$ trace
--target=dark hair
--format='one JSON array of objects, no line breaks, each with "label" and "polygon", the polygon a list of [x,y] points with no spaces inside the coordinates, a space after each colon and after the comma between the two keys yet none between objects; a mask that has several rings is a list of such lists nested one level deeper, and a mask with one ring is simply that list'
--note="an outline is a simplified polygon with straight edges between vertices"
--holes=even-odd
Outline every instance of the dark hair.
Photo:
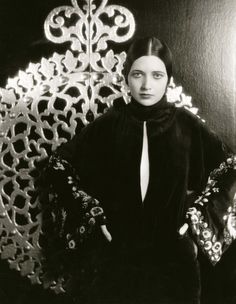
[{"label": "dark hair", "polygon": [[172,75],[172,54],[166,43],[154,37],[144,37],[146,38],[142,38],[138,39],[132,43],[128,51],[125,63],[124,64],[124,68],[123,72],[126,82],[128,82],[128,75],[132,65],[134,61],[140,57],[145,56],[151,55],[156,56],[161,59],[164,63],[167,71],[168,78],[168,82],[169,82]]}]

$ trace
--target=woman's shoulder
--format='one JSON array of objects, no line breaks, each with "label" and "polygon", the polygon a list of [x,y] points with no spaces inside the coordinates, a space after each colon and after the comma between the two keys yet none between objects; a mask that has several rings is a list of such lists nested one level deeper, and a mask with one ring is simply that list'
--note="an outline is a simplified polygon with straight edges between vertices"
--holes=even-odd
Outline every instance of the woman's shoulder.
[{"label": "woman's shoulder", "polygon": [[105,112],[97,117],[91,122],[84,126],[80,132],[75,135],[81,138],[81,137],[105,135],[105,134],[110,132],[113,128],[113,126],[117,125],[117,124],[120,119],[122,110],[121,107],[122,100],[118,100],[120,101],[116,103],[111,106],[105,110]]},{"label": "woman's shoulder", "polygon": [[94,145],[98,144],[102,142],[106,142],[111,137],[111,133],[114,128],[113,127],[116,122],[117,110],[112,107],[108,108],[106,112],[99,116],[91,122],[85,125],[76,132],[72,138],[72,139],[67,142],[62,144],[57,150],[65,159],[71,158],[70,156],[75,154],[75,151],[85,149]]},{"label": "woman's shoulder", "polygon": [[187,124],[190,128],[190,126],[199,128],[203,127],[204,128],[206,127],[205,122],[200,116],[190,111],[192,110],[184,107],[177,107],[176,112],[176,118],[179,122],[183,124]]},{"label": "woman's shoulder", "polygon": [[88,125],[94,126],[92,125],[97,125],[109,122],[120,116],[122,114],[122,110],[125,108],[126,104],[123,98],[119,98],[115,100],[114,100],[113,104],[107,108],[105,109],[104,113],[103,113],[97,117],[94,121],[87,125],[90,126]]},{"label": "woman's shoulder", "polygon": [[[177,109],[177,118],[182,126],[186,127],[186,129],[190,130],[192,138],[201,138],[202,143],[204,142],[206,145],[211,146],[216,146],[216,145],[220,146],[224,145],[221,138],[219,136],[201,117],[191,112],[190,110],[182,108]],[[226,150],[231,150],[227,147],[223,148]]]}]

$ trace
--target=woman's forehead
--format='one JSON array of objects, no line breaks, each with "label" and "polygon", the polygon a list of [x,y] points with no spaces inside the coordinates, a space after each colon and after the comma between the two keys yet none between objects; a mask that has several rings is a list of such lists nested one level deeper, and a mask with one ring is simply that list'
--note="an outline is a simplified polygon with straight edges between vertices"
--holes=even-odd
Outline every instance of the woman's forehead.
[{"label": "woman's forehead", "polygon": [[166,68],[164,63],[159,57],[152,55],[148,55],[146,56],[142,56],[136,59],[133,63],[130,70],[139,70],[150,71],[148,70],[161,71],[166,72]]}]

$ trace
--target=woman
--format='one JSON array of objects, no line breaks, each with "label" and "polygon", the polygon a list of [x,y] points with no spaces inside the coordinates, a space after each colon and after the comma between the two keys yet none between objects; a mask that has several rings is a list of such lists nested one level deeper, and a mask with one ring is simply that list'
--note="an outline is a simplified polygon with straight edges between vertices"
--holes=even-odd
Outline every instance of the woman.
[{"label": "woman", "polygon": [[[57,237],[52,237],[45,254],[49,256],[49,264],[55,265],[54,272],[58,274],[67,272],[74,279],[68,280],[68,289],[76,290],[80,287],[79,296],[83,297],[82,303],[121,304],[142,303],[174,303],[189,304],[200,303],[200,278],[195,241],[201,246],[201,235],[197,232],[200,228],[193,224],[195,215],[202,207],[201,201],[191,209],[195,200],[205,188],[210,172],[221,164],[227,158],[227,150],[218,138],[196,117],[184,109],[178,108],[167,102],[165,93],[172,74],[172,58],[171,53],[166,44],[155,38],[142,38],[133,43],[128,53],[124,69],[125,78],[131,91],[131,101],[127,106],[122,99],[115,100],[113,107],[86,127],[68,143],[59,148],[50,159],[49,164],[45,170],[45,180],[54,194],[54,200],[48,204],[49,214],[53,213],[56,218],[51,234]],[[187,212],[192,231],[184,232],[180,229],[186,221]],[[45,230],[50,227],[45,219]]]}]

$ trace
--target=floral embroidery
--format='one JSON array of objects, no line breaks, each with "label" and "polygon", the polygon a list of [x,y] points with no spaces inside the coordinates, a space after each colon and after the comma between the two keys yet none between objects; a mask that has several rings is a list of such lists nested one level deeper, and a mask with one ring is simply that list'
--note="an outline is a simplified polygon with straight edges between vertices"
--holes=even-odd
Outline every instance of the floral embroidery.
[{"label": "floral embroidery", "polygon": [[221,243],[217,242],[215,236],[212,231],[208,226],[207,222],[204,221],[204,217],[201,212],[194,207],[190,208],[189,209],[187,215],[190,219],[192,225],[192,229],[198,237],[198,242],[199,244],[209,256],[212,262],[218,262],[222,254],[221,245]]},{"label": "floral embroidery", "polygon": [[[49,160],[49,166],[54,170],[60,170],[64,171],[65,175],[65,180],[68,185],[75,202],[79,206],[81,211],[80,218],[78,225],[75,232],[71,231],[71,233],[66,233],[65,240],[66,238],[67,247],[70,249],[76,249],[78,244],[82,242],[94,231],[93,227],[97,224],[101,224],[105,222],[106,218],[98,200],[92,197],[79,188],[79,177],[77,176],[75,171],[69,163],[65,160],[55,153]],[[68,214],[63,207],[61,210],[56,199],[56,193],[54,193],[54,203],[60,215],[60,224],[59,235],[62,236],[64,232],[66,222],[68,218]],[[54,219],[56,220],[56,216]]]},{"label": "floral embroidery", "polygon": [[209,229],[204,229],[202,232],[203,237],[206,241],[207,240],[211,239],[212,235],[212,231]]},{"label": "floral embroidery", "polygon": [[88,222],[90,226],[96,225],[95,224],[96,222],[94,218],[90,218],[90,220]]},{"label": "floral embroidery", "polygon": [[80,234],[83,234],[85,231],[85,227],[83,226],[81,226],[79,230]]},{"label": "floral embroidery", "polygon": [[74,249],[76,246],[75,241],[74,240],[70,240],[68,244],[68,246],[70,249]]},{"label": "floral embroidery", "polygon": [[63,162],[66,163],[66,161],[62,160],[59,156],[55,155],[51,156],[49,160],[49,164],[52,165],[53,169],[58,170],[65,170],[65,168],[63,164]]},{"label": "floral embroidery", "polygon": [[203,206],[209,203],[209,198],[213,193],[217,193],[220,191],[219,187],[216,187],[218,178],[228,171],[230,169],[236,170],[236,156],[233,155],[224,162],[216,169],[212,171],[208,179],[207,185],[201,196],[196,200],[194,204],[195,206],[188,209],[186,217],[190,219],[191,227],[193,232],[197,237],[197,241],[199,244],[207,254],[213,263],[219,262],[223,251],[223,246],[228,246],[236,237],[236,222],[235,218],[236,210],[236,194],[233,200],[232,206],[228,207],[226,214],[223,215],[222,220],[224,224],[223,239],[221,240],[217,239],[217,236],[213,229],[207,222],[207,216],[204,215],[204,211]]},{"label": "floral embroidery", "polygon": [[94,207],[90,210],[90,214],[91,213],[93,217],[103,214],[103,209],[100,207]]}]

